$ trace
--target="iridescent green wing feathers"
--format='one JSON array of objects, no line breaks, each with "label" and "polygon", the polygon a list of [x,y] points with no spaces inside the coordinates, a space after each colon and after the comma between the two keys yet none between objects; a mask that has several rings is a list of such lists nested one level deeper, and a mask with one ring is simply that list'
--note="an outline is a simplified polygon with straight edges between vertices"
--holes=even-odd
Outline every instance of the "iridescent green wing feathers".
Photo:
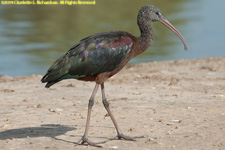
[{"label": "iridescent green wing feathers", "polygon": [[49,69],[45,76],[42,78],[42,82],[48,82],[46,88],[61,80],[66,79],[75,78],[75,79],[84,77],[89,76],[95,76],[101,73],[105,72],[109,72],[117,68],[120,64],[127,56],[130,50],[133,43],[131,38],[126,36],[126,32],[116,31],[118,32],[107,32],[103,33],[95,34],[82,40],[76,45],[71,48],[65,55],[61,57],[57,60],[55,62]]}]

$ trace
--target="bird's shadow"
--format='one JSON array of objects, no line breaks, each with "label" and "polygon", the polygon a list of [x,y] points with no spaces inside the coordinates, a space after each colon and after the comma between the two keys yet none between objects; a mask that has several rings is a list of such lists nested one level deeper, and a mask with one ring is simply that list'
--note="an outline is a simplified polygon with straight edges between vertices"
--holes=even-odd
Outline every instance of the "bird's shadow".
[{"label": "bird's shadow", "polygon": [[39,127],[31,127],[15,129],[12,129],[0,132],[0,140],[10,139],[17,138],[37,137],[50,137],[54,139],[59,140],[66,142],[72,143],[74,142],[66,141],[62,139],[57,138],[57,136],[64,134],[69,131],[77,129],[73,127],[56,124],[44,124]]}]

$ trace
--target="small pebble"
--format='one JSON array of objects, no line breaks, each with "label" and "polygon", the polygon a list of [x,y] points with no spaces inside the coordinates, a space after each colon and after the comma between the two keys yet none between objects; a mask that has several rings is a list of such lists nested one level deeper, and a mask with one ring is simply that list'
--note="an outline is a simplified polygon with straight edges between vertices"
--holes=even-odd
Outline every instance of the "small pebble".
[{"label": "small pebble", "polygon": [[167,123],[166,125],[172,126],[174,124],[172,123]]},{"label": "small pebble", "polygon": [[47,109],[51,112],[55,112],[55,110],[51,109]]},{"label": "small pebble", "polygon": [[180,123],[182,121],[180,120],[171,120],[172,122],[176,122]]},{"label": "small pebble", "polygon": [[131,128],[127,131],[130,132],[134,131],[134,128]]},{"label": "small pebble", "polygon": [[63,109],[57,108],[56,111],[58,112],[63,111]]},{"label": "small pebble", "polygon": [[22,101],[24,102],[28,102],[28,98],[26,98]]},{"label": "small pebble", "polygon": [[0,129],[6,130],[4,129],[9,129],[9,125],[8,126],[7,124],[3,125]]},{"label": "small pebble", "polygon": [[118,146],[111,146],[113,147],[108,147],[111,149],[118,149]]},{"label": "small pebble", "polygon": [[37,108],[41,108],[42,107],[41,104],[37,104],[39,105],[35,105],[32,107]]},{"label": "small pebble", "polygon": [[132,95],[140,95],[141,93],[136,91],[132,93],[134,94]]}]

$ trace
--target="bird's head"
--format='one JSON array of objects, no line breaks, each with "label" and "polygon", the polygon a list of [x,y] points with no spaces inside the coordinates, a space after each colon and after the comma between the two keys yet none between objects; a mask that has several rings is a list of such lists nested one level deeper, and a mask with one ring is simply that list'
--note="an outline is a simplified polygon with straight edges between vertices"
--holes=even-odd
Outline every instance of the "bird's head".
[{"label": "bird's head", "polygon": [[153,22],[158,21],[165,25],[166,26],[170,29],[180,38],[184,45],[184,49],[187,50],[187,45],[183,37],[175,27],[164,17],[162,15],[160,11],[156,6],[150,5],[145,5],[147,6],[143,6],[140,10],[138,14],[138,24],[141,25],[139,24],[144,24],[148,25],[149,23],[151,24]]}]

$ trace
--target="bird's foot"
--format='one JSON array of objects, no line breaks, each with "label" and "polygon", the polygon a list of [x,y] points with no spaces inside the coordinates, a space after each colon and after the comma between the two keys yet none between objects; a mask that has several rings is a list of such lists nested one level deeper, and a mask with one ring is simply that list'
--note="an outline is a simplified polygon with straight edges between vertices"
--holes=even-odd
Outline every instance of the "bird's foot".
[{"label": "bird's foot", "polygon": [[89,145],[97,147],[103,147],[101,145],[97,145],[99,144],[106,143],[108,141],[97,142],[93,142],[89,140],[88,139],[85,135],[83,136],[82,137],[78,142],[75,143],[79,145],[84,145],[86,142],[88,146]]},{"label": "bird's foot", "polygon": [[136,136],[132,137],[124,135],[124,134],[121,133],[119,134],[114,138],[110,139],[111,140],[115,140],[122,139],[132,141],[137,141],[134,139],[139,138],[143,138],[147,136]]}]

